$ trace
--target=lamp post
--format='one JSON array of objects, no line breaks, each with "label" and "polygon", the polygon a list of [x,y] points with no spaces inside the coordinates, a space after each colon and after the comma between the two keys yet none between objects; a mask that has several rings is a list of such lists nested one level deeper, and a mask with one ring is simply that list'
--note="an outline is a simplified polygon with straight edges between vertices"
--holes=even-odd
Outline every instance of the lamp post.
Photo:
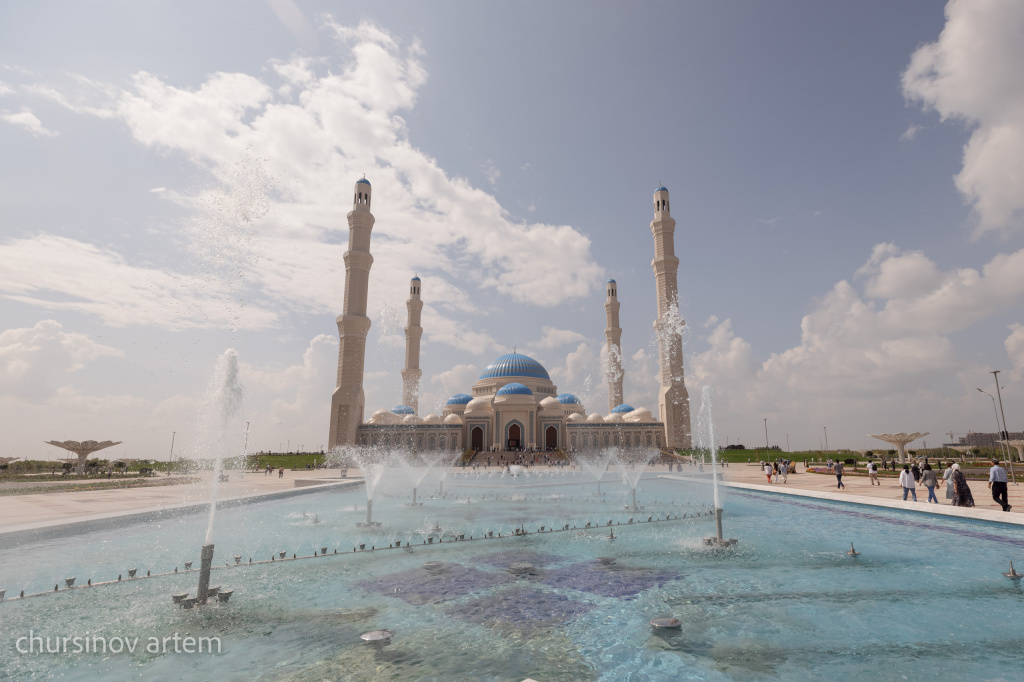
[{"label": "lamp post", "polygon": [[827,426],[823,426],[824,434],[824,443],[826,452],[830,451],[829,450],[827,438]]},{"label": "lamp post", "polygon": [[767,418],[764,418],[764,425],[766,440],[766,452],[769,448],[768,434],[767,427]]},{"label": "lamp post", "polygon": [[[1009,434],[1006,426],[1005,415],[1001,399],[1001,389],[998,380],[998,376],[1000,370],[990,371],[993,373],[996,385],[1000,412],[1002,419],[1002,440],[1009,440]],[[1009,456],[1009,447],[1005,442],[1003,445],[1008,456],[1007,460],[1009,464],[1011,480],[1016,484],[1016,482],[1013,470],[1012,456]]]},{"label": "lamp post", "polygon": [[170,475],[170,470],[173,457],[173,450],[176,433],[176,431],[172,431],[172,440],[169,457],[168,464],[168,475]]}]

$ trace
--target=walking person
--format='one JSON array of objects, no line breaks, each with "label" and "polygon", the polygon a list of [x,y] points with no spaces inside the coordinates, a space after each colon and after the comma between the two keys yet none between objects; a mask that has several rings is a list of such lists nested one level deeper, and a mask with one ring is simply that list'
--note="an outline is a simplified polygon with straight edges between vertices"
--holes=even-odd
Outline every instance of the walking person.
[{"label": "walking person", "polygon": [[908,492],[912,495],[914,503],[917,501],[916,494],[916,482],[910,470],[909,465],[905,464],[903,470],[900,474],[899,479],[900,484],[903,490],[903,501],[907,500]]},{"label": "walking person", "polygon": [[1004,468],[1000,466],[999,461],[994,459],[992,462],[993,466],[990,468],[988,485],[992,492],[993,499],[1001,506],[1004,512],[1009,511],[1013,507],[1008,504],[1007,474]]},{"label": "walking person", "polygon": [[921,482],[928,490],[928,502],[939,503],[937,496],[935,494],[935,489],[938,484],[937,476],[928,463],[926,462],[923,466],[923,470],[921,474]]},{"label": "walking person", "polygon": [[764,466],[764,471],[766,475],[769,484],[772,484],[772,479],[773,469],[770,463],[766,463]]},{"label": "walking person", "polygon": [[789,470],[788,466],[784,460],[779,469],[779,473],[782,479],[782,481],[785,485],[788,481],[788,474]]},{"label": "walking person", "polygon": [[836,476],[837,480],[837,489],[844,489],[847,487],[842,483],[842,478],[844,471],[844,466],[842,462],[837,461],[834,465],[834,472]]},{"label": "walking person", "polygon": [[954,462],[950,461],[943,475],[943,479],[946,483],[946,499],[951,501],[951,505],[955,497],[952,477]]},{"label": "walking person", "polygon": [[921,470],[917,462],[913,462],[911,466],[911,472],[914,477],[915,482],[920,482],[921,478]]},{"label": "walking person", "polygon": [[878,472],[878,464],[872,461],[868,465],[868,473],[871,485],[880,485],[880,483],[877,476]]},{"label": "walking person", "polygon": [[961,507],[974,507],[975,505],[972,493],[962,472],[958,463],[954,463],[952,467],[953,471],[952,476],[954,491],[954,496],[953,505]]},{"label": "walking person", "polygon": [[779,481],[779,475],[780,471],[779,466],[779,461],[775,461],[773,464],[773,472],[774,480],[773,482],[777,484]]}]

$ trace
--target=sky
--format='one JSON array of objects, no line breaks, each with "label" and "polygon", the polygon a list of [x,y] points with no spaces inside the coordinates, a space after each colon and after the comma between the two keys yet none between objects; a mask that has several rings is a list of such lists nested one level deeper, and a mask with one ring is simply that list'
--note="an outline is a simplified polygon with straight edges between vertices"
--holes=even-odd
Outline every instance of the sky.
[{"label": "sky", "polygon": [[651,194],[662,184],[671,192],[691,410],[696,415],[703,385],[712,386],[718,440],[756,446],[768,443],[794,449],[881,447],[867,434],[919,430],[932,447],[959,433],[995,430],[993,370],[1000,370],[1008,429],[1024,430],[1024,3],[1008,0],[825,3],[793,0],[770,2],[363,3],[271,0],[260,2],[61,2],[0,4],[0,396],[5,456],[54,458],[46,440],[120,440],[123,456],[160,458],[198,452],[197,436],[217,358],[231,347],[238,353],[250,450],[318,450],[325,445],[335,375],[352,184],[364,175],[374,186],[374,216],[365,389],[367,414],[400,403],[407,281],[420,275],[424,302],[420,414],[439,413],[448,395],[467,391],[490,361],[515,347],[542,362],[559,389],[580,395],[588,412],[607,413],[607,387],[602,378],[604,280],[619,282],[626,402],[658,411]]}]

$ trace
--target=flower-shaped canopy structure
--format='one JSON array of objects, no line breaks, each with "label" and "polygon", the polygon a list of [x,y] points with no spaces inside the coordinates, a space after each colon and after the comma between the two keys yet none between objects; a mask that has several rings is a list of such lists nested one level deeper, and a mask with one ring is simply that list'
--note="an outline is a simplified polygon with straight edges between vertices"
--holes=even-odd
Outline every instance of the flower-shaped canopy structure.
[{"label": "flower-shaped canopy structure", "polygon": [[77,473],[82,474],[85,472],[86,461],[89,455],[101,450],[120,444],[122,441],[104,441],[100,442],[92,440],[80,441],[46,441],[46,443],[66,450],[73,453],[78,456],[78,460]]},{"label": "flower-shaped canopy structure", "polygon": [[919,432],[909,433],[900,432],[891,434],[869,434],[870,437],[881,440],[896,446],[899,454],[900,464],[906,464],[906,455],[905,448],[907,444],[919,438],[929,435],[929,432]]},{"label": "flower-shaped canopy structure", "polygon": [[1010,440],[1001,440],[996,442],[1004,444],[1008,446],[1013,447],[1017,450],[1018,454],[1018,458],[1020,461],[1024,461],[1024,440],[1014,439]]}]

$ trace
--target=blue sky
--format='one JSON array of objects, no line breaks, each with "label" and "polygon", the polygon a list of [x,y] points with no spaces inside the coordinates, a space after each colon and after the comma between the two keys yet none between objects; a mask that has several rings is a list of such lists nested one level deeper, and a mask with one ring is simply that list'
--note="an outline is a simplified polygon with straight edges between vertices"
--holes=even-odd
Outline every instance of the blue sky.
[{"label": "blue sky", "polygon": [[[0,272],[0,406],[13,417],[7,455],[39,456],[50,438],[120,438],[134,454],[160,453],[176,430],[184,449],[217,354],[238,348],[256,448],[322,444],[333,380],[350,188],[364,171],[373,183],[376,215],[367,388],[367,412],[399,402],[403,306],[412,272],[424,278],[423,415],[451,392],[465,391],[490,360],[515,345],[544,362],[560,388],[588,396],[588,411],[606,412],[606,391],[600,384],[604,278],[619,280],[628,402],[656,408],[650,194],[661,183],[672,193],[691,396],[706,382],[716,389],[717,432],[732,442],[762,443],[765,416],[773,443],[816,448],[825,425],[832,447],[874,447],[866,433],[912,429],[934,433],[993,430],[988,369],[1003,369],[1009,428],[1024,407],[1018,383],[1024,359],[1022,244],[1024,100],[1021,5],[1013,2],[715,3],[326,3],[277,0],[271,3],[10,3],[0,8]],[[391,335],[379,312],[384,308],[401,313]]]}]

